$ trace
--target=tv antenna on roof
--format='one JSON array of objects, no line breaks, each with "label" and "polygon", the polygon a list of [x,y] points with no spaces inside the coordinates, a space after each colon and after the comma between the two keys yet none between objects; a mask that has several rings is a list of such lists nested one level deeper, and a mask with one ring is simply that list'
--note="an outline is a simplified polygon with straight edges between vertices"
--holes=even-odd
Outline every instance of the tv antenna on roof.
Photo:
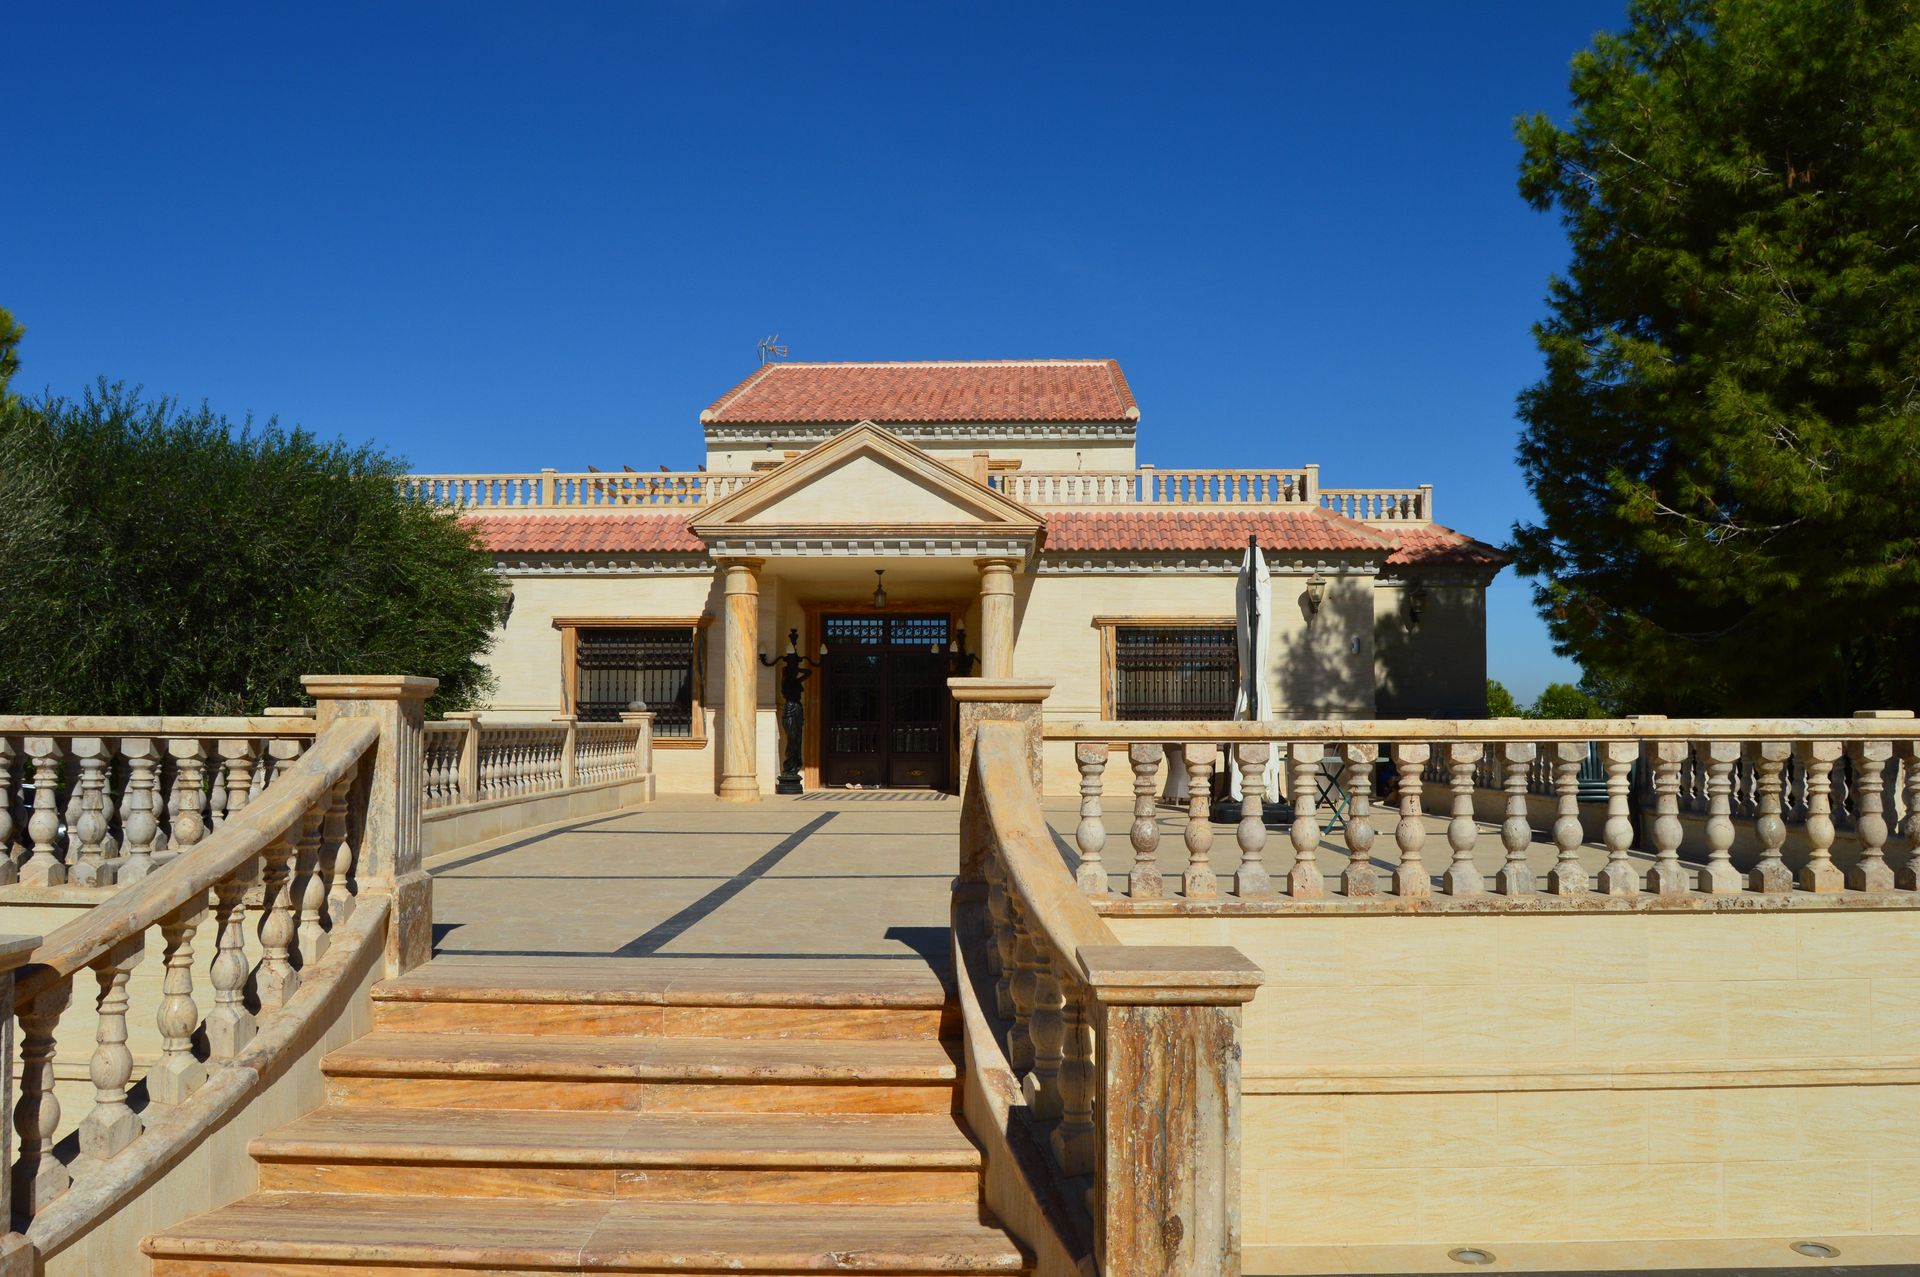
[{"label": "tv antenna on roof", "polygon": [[779,334],[775,333],[761,340],[757,346],[761,365],[776,360],[784,360],[788,357],[789,347],[775,344],[779,341]]}]

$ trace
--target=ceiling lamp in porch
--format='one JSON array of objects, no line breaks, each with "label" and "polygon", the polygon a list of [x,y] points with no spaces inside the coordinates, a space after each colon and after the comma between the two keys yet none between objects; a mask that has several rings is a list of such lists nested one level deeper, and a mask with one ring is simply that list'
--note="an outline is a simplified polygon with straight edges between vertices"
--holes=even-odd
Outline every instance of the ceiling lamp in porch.
[{"label": "ceiling lamp in porch", "polygon": [[875,609],[884,609],[887,603],[887,594],[884,587],[884,569],[876,569],[876,587],[872,597],[872,604]]}]

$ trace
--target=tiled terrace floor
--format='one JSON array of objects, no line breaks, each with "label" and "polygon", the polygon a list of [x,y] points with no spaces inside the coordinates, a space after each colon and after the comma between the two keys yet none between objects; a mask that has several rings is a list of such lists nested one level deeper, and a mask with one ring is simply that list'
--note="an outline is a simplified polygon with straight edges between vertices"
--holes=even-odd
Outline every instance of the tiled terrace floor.
[{"label": "tiled terrace floor", "polygon": [[[648,965],[651,976],[686,968],[778,963],[784,972],[919,980],[946,968],[949,889],[957,854],[958,800],[931,794],[821,794],[726,805],[707,798],[666,797],[646,807],[507,837],[438,858],[429,864],[435,880],[436,962],[478,963],[620,959]],[[1159,858],[1174,888],[1186,858],[1182,815],[1163,810]],[[1119,886],[1131,864],[1126,812],[1108,811],[1107,863]],[[1046,810],[1066,865],[1078,807],[1062,798]],[[1332,895],[1347,858],[1337,835],[1324,840],[1320,860]],[[1490,878],[1504,857],[1496,826],[1481,826],[1479,865]],[[1292,859],[1286,828],[1270,829],[1265,858],[1277,878]],[[1430,817],[1427,862],[1437,873],[1448,857],[1442,820]],[[1232,828],[1217,829],[1213,862],[1224,873],[1238,861]],[[1542,877],[1555,859],[1552,845],[1536,839],[1531,859]],[[1376,850],[1395,856],[1389,812],[1381,818]],[[1605,852],[1589,847],[1585,862],[1596,869]]]}]

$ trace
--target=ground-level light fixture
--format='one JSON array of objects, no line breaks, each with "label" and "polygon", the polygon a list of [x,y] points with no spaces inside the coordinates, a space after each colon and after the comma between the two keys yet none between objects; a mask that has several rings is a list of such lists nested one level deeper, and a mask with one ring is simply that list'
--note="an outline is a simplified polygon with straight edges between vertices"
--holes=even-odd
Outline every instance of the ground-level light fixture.
[{"label": "ground-level light fixture", "polygon": [[1837,1248],[1825,1243],[1814,1241],[1801,1241],[1790,1244],[1789,1249],[1807,1258],[1826,1259],[1836,1258],[1841,1254]]},{"label": "ground-level light fixture", "polygon": [[1323,604],[1328,582],[1317,568],[1305,584],[1303,597],[1310,615],[1317,615]]},{"label": "ground-level light fixture", "polygon": [[1447,1251],[1448,1258],[1458,1263],[1476,1266],[1490,1264],[1496,1261],[1494,1253],[1483,1247],[1460,1247]]},{"label": "ground-level light fixture", "polygon": [[886,606],[888,597],[884,587],[884,569],[876,569],[876,587],[872,596],[872,604],[875,609],[882,609]]}]

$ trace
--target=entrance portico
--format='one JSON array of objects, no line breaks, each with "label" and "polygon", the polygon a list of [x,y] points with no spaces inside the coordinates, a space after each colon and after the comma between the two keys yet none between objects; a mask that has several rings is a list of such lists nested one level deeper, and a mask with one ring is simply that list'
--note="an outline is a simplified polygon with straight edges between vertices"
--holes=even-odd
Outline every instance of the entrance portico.
[{"label": "entrance portico", "polygon": [[[860,424],[710,508],[691,525],[722,569],[724,579],[723,684],[718,795],[728,801],[760,799],[762,629],[799,632],[802,655],[828,663],[807,685],[802,763],[810,786],[826,783],[951,788],[953,715],[944,693],[944,675],[972,672],[960,635],[977,651],[981,674],[1002,678],[1011,672],[1015,622],[1015,574],[1033,558],[1043,520],[1032,511],[868,423]],[[867,761],[825,767],[830,754],[857,753]],[[848,650],[865,644],[873,648],[870,658]],[[831,707],[837,731],[823,731]]]}]

